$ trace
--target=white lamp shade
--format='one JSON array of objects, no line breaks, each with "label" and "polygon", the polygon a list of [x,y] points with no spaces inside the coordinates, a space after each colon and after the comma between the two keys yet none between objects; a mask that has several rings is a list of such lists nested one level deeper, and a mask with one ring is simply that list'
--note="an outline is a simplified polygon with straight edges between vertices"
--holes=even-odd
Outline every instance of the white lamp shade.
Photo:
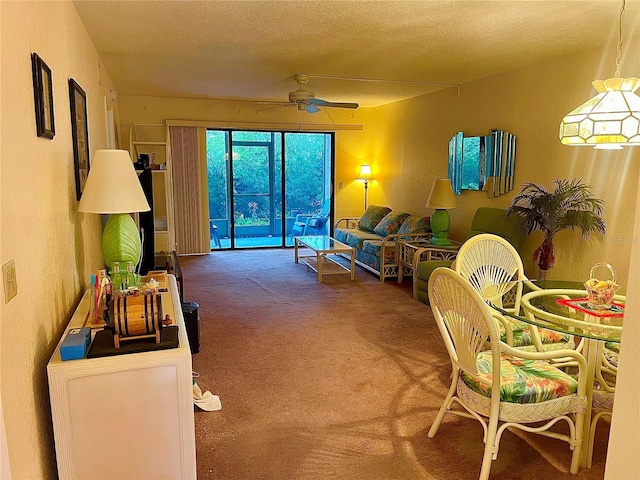
[{"label": "white lamp shade", "polygon": [[434,183],[427,202],[426,207],[434,209],[453,209],[457,207],[457,203],[455,195],[453,192],[449,178],[437,178]]},{"label": "white lamp shade", "polygon": [[96,150],[78,208],[80,212],[107,214],[127,213],[149,211],[150,208],[128,152],[124,150],[106,149]]},{"label": "white lamp shade", "polygon": [[372,174],[370,165],[366,164],[362,164],[360,167],[360,170],[359,174],[358,179],[367,180],[372,179]]},{"label": "white lamp shade", "polygon": [[597,80],[592,83],[598,94],[594,97],[565,116],[561,123],[559,136],[562,143],[568,145],[584,145],[605,148],[609,145],[615,146],[610,148],[620,148],[624,146],[640,146],[640,98],[635,92],[640,86],[640,79],[634,77],[628,78],[621,78],[617,77],[604,80]]}]

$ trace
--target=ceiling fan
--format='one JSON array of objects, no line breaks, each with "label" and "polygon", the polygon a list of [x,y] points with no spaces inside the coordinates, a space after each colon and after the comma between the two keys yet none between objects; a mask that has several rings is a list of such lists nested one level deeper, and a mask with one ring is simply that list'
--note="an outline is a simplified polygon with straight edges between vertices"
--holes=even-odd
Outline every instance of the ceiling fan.
[{"label": "ceiling fan", "polygon": [[342,108],[351,109],[357,109],[359,105],[356,103],[332,102],[316,98],[315,93],[304,88],[309,80],[309,76],[305,74],[297,74],[293,77],[300,87],[296,90],[292,91],[288,94],[289,102],[260,102],[258,103],[278,104],[284,106],[296,105],[299,111],[305,111],[308,113],[316,113],[320,111],[320,107]]}]

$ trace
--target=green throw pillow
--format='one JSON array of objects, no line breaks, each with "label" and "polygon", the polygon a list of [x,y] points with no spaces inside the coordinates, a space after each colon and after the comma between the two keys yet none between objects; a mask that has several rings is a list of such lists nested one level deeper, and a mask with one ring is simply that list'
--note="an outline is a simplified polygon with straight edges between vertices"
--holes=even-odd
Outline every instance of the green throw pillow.
[{"label": "green throw pillow", "polygon": [[387,235],[396,234],[402,225],[405,220],[410,215],[407,213],[398,213],[390,212],[382,219],[374,229],[374,233],[386,237]]},{"label": "green throw pillow", "polygon": [[370,205],[359,220],[359,228],[362,230],[368,231],[373,233],[375,228],[378,224],[391,210],[390,208],[380,206]]},{"label": "green throw pillow", "polygon": [[399,234],[412,233],[430,233],[430,217],[422,217],[415,215],[409,215],[404,221],[397,233]]}]

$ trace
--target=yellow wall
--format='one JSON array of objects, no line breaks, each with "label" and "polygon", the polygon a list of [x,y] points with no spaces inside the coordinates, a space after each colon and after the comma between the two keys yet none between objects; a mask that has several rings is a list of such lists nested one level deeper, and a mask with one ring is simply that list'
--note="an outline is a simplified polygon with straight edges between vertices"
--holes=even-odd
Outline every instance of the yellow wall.
[{"label": "yellow wall", "polygon": [[[619,361],[619,366],[614,409],[611,427],[605,476],[605,480],[622,480],[639,478],[640,466],[640,413],[638,397],[638,385],[640,385],[640,330],[640,296],[630,293],[626,306],[624,330],[622,336],[622,346]],[[640,251],[638,247],[640,236],[640,207],[635,211],[635,230],[629,276],[626,280],[629,287],[629,292],[635,293],[640,282]],[[640,206],[640,190],[636,198],[636,204]]]},{"label": "yellow wall", "polygon": [[[120,96],[121,148],[128,148],[130,123],[162,124],[166,120],[186,120],[202,122],[219,122],[230,128],[258,129],[281,122],[280,130],[297,130],[300,124],[332,125],[337,124],[362,124],[361,119],[369,109],[364,108],[354,111],[327,109],[316,114],[301,113],[293,106],[273,109],[270,105],[262,105],[251,102],[182,98],[135,96]],[[363,208],[363,185],[356,181],[360,164],[365,163],[362,131],[352,131],[338,130],[336,134],[336,218],[361,215]],[[338,182],[343,182],[344,190],[338,190]],[[284,95],[287,87],[283,87]]]},{"label": "yellow wall", "polygon": [[[91,272],[96,270],[101,262],[100,244],[101,224],[99,215],[77,213],[67,78],[73,77],[87,93],[90,152],[106,147],[106,137],[104,97],[112,86],[106,71],[98,69],[99,58],[71,2],[60,2],[0,2],[1,30],[1,140],[1,244],[0,260],[2,264],[14,258],[17,272],[18,295],[8,303],[1,302],[0,343],[1,360],[0,367],[2,409],[12,476],[19,479],[54,478],[56,471],[46,372],[46,365],[77,303]],[[53,140],[36,137],[30,54],[36,51],[52,70],[56,135]],[[1,470],[6,473],[6,457]]]},{"label": "yellow wall", "polygon": [[[454,88],[376,108],[361,108],[355,112],[333,109],[328,112],[334,122],[363,124],[363,131],[338,131],[336,135],[335,217],[359,216],[363,208],[363,184],[356,180],[361,162],[371,164],[375,179],[369,184],[369,204],[378,204],[417,214],[431,215],[425,206],[434,177],[447,177],[448,141],[459,130],[467,136],[487,135],[493,127],[509,131],[517,136],[518,142],[514,191],[491,200],[485,192],[464,191],[458,199],[458,208],[450,211],[452,222],[451,238],[464,240],[474,213],[479,206],[507,207],[523,182],[536,182],[550,187],[554,178],[578,178],[591,185],[593,194],[606,202],[607,236],[592,235],[587,241],[581,241],[580,233],[569,230],[559,233],[556,238],[557,263],[548,278],[587,278],[591,264],[605,260],[614,266],[621,279],[626,279],[633,236],[633,219],[640,166],[639,153],[631,149],[615,152],[563,146],[558,139],[559,123],[563,116],[592,96],[591,80],[611,76],[615,65],[615,50],[605,49],[605,55],[599,50],[556,59],[463,85],[459,96]],[[291,107],[256,113],[263,106],[245,102],[157,97],[124,96],[120,97],[121,121],[124,143],[130,123],[160,123],[168,119],[226,122],[291,122],[294,127],[299,118],[297,110]],[[537,231],[529,237],[521,249],[528,274],[536,278],[538,269],[532,264],[531,255],[543,238]],[[622,66],[622,72],[640,71],[638,56],[628,55]],[[302,113],[303,122],[330,123],[326,113],[311,115]],[[342,181],[344,189],[337,189]]]},{"label": "yellow wall", "polygon": [[[610,78],[613,74],[615,49],[608,47],[604,51],[593,51],[557,59],[464,85],[459,98],[452,89],[419,98],[382,107],[366,113],[362,120],[366,127],[362,138],[364,155],[374,159],[380,183],[371,189],[370,201],[416,212],[426,203],[433,178],[447,175],[447,141],[459,130],[468,136],[485,135],[494,127],[513,132],[518,138],[515,186],[534,181],[550,187],[552,178],[579,178],[592,185],[594,195],[605,200],[605,216],[608,226],[606,236],[592,235],[586,242],[581,239],[579,232],[563,231],[556,236],[557,263],[548,278],[586,279],[592,264],[605,260],[614,266],[624,291],[633,292],[640,281],[640,205],[640,147],[615,152],[563,146],[557,139],[559,123],[563,116],[593,96],[591,80]],[[640,415],[636,391],[640,378],[639,362],[640,324],[634,320],[640,315],[640,300],[632,295],[628,303],[626,317],[632,320],[625,323],[617,392],[608,452],[605,479],[616,480],[637,478],[640,470]],[[492,200],[483,192],[463,192],[458,201],[458,208],[451,211],[453,237],[463,239],[474,212],[480,206],[508,206],[517,190]],[[636,24],[633,38],[627,30],[627,54],[621,65],[622,76],[640,76],[640,33]],[[529,257],[543,238],[538,231],[529,237],[521,249],[529,276],[538,275]]]},{"label": "yellow wall", "polygon": [[[549,273],[549,278],[587,279],[591,265],[599,261],[612,263],[624,285],[628,274],[629,257],[633,241],[633,220],[640,167],[640,150],[606,151],[564,146],[558,140],[559,123],[563,116],[592,96],[591,80],[612,76],[615,58],[610,56],[603,57],[599,50],[557,59],[463,85],[459,97],[453,89],[381,107],[365,113],[364,145],[379,172],[376,176],[380,181],[370,189],[370,201],[417,213],[432,213],[424,207],[434,178],[447,176],[448,140],[460,130],[467,136],[487,135],[492,128],[506,130],[518,136],[514,191],[491,200],[485,192],[465,191],[458,197],[458,208],[450,211],[452,222],[451,237],[464,241],[474,212],[480,206],[506,207],[524,182],[542,183],[550,188],[553,178],[578,178],[591,185],[594,196],[604,199],[606,206],[605,216],[608,226],[606,236],[593,235],[586,241],[581,241],[580,233],[566,230],[556,236],[556,267]],[[529,237],[521,249],[529,276],[536,277],[538,272],[531,263],[531,253],[542,241],[541,233],[537,232]],[[640,72],[640,56],[628,55],[621,72]],[[610,67],[599,72],[600,63]]]}]

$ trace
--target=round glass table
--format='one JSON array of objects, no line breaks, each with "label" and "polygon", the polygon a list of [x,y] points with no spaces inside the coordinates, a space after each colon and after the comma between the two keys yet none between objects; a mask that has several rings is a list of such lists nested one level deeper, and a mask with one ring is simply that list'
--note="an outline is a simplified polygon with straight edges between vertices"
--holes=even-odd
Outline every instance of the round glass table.
[{"label": "round glass table", "polygon": [[[593,382],[587,382],[587,405],[583,433],[583,447],[588,446],[592,427],[590,422],[594,389],[614,392],[614,387],[607,381],[603,372],[603,351],[605,343],[619,344],[622,332],[626,297],[622,295],[615,295],[609,309],[594,309],[589,306],[587,299],[587,291],[583,289],[567,288],[537,288],[522,295],[521,302],[521,310],[519,314],[495,307],[497,311],[520,322],[576,336],[584,339],[581,343],[582,353],[587,363],[587,377],[593,378]],[[581,466],[588,467],[590,452],[585,447]],[[578,285],[575,281],[569,284]],[[513,281],[513,287],[518,282]]]}]

